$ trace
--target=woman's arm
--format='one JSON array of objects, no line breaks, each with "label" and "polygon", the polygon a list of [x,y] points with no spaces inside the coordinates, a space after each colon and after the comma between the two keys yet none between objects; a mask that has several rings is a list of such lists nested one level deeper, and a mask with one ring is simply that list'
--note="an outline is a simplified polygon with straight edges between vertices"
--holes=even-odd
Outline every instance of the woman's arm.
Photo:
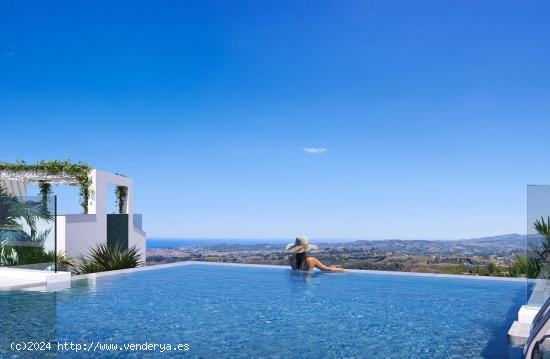
[{"label": "woman's arm", "polygon": [[344,272],[348,272],[345,269],[336,267],[337,266],[328,266],[324,265],[321,261],[316,258],[312,257],[308,257],[308,264],[310,267],[314,267],[324,271]]}]

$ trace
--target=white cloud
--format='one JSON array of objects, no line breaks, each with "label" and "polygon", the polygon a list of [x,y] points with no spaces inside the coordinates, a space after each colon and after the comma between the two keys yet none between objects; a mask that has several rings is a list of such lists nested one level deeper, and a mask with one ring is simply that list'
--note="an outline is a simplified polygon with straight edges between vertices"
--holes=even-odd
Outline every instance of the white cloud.
[{"label": "white cloud", "polygon": [[303,150],[305,152],[308,154],[322,154],[328,150],[326,148],[318,147],[304,147]]}]

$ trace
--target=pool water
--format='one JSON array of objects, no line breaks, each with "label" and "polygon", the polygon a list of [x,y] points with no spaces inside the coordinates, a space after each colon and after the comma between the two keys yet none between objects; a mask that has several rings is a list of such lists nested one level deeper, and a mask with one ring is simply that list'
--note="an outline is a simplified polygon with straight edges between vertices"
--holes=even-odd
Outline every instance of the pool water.
[{"label": "pool water", "polygon": [[507,341],[507,331],[525,298],[525,282],[511,281],[357,273],[297,273],[285,268],[192,264],[73,282],[71,289],[54,292],[28,292],[20,291],[0,293],[0,312],[3,316],[0,337],[0,355],[10,356],[16,354],[5,346],[12,340],[30,338],[78,343],[187,343],[190,350],[168,353],[137,351],[101,351],[93,353],[67,351],[32,353],[37,356],[53,355],[64,358],[94,356],[115,357],[254,358],[521,358],[521,349],[510,346]]}]

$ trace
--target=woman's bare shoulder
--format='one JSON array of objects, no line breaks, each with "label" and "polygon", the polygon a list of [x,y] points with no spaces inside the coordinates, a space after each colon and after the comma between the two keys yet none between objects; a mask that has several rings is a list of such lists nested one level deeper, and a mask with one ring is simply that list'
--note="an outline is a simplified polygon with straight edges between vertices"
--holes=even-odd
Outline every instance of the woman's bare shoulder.
[{"label": "woman's bare shoulder", "polygon": [[314,264],[320,262],[317,258],[309,256],[308,256],[306,260],[308,264]]}]

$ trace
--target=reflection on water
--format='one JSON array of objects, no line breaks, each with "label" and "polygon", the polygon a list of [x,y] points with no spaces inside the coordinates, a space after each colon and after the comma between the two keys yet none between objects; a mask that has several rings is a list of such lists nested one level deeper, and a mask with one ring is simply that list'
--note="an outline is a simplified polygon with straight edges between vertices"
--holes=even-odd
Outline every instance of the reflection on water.
[{"label": "reflection on water", "polygon": [[301,282],[311,283],[312,281],[313,273],[315,272],[309,271],[303,271],[293,270],[288,273],[290,273],[290,277],[292,281]]},{"label": "reflection on water", "polygon": [[0,323],[0,358],[6,354],[10,356],[14,354],[10,349],[11,342],[55,342],[56,338],[56,320],[57,296],[55,292],[21,292],[0,292],[0,312],[2,316]]}]

